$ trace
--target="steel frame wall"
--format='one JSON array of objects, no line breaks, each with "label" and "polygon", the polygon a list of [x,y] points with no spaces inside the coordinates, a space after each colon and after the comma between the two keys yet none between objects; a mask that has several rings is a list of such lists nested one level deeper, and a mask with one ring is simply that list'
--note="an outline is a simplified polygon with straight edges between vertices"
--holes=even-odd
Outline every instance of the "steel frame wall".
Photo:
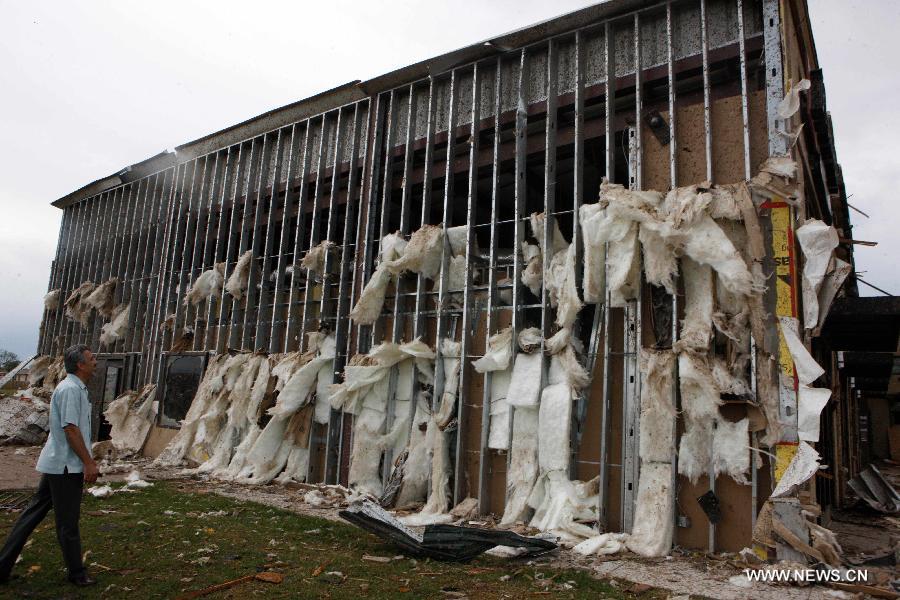
[{"label": "steel frame wall", "polygon": [[[455,450],[454,502],[477,493],[483,513],[489,509],[489,481],[500,474],[487,449],[490,374],[482,378],[468,367],[489,336],[509,322],[516,334],[530,323],[550,334],[553,319],[545,293],[535,299],[522,288],[522,248],[530,212],[545,212],[544,239],[550,239],[554,219],[572,226],[564,231],[581,254],[577,208],[596,193],[585,186],[586,168],[642,188],[642,123],[651,104],[669,110],[670,183],[677,186],[676,92],[702,88],[706,175],[713,180],[711,97],[717,90],[710,77],[737,71],[736,92],[741,99],[745,177],[751,176],[748,104],[752,69],[760,67],[763,46],[769,116],[781,95],[779,43],[766,21],[779,10],[773,0],[686,0],[660,3],[567,33],[394,88],[183,162],[87,198],[65,208],[48,289],[62,289],[60,308],[44,313],[38,352],[54,355],[76,340],[98,348],[100,320],[85,329],[63,317],[62,301],[83,282],[120,278],[116,302],[131,303],[127,336],[102,352],[136,356],[136,384],[162,381],[165,356],[187,327],[195,335],[186,350],[220,352],[228,350],[305,351],[307,334],[320,328],[333,332],[337,338],[336,382],[350,356],[384,340],[399,341],[421,336],[438,349],[433,398],[440,398],[445,381],[438,339],[451,336],[462,343]],[[601,402],[600,457],[600,521],[608,519],[607,483],[610,469],[618,469],[622,492],[618,521],[627,530],[640,469],[637,454],[640,376],[636,365],[641,343],[641,299],[621,311],[601,303],[583,311],[581,332],[589,368],[601,360],[604,376],[602,393],[580,400],[571,460],[574,475],[587,404]],[[468,225],[466,281],[457,306],[452,306],[448,280],[449,248],[445,243],[441,272],[433,290],[421,277],[405,276],[389,294],[382,317],[371,327],[352,327],[346,315],[372,271],[380,237],[395,230],[406,235],[422,225]],[[332,483],[342,479],[352,443],[350,417],[333,410],[330,424],[314,428],[310,477]],[[245,251],[253,251],[247,291],[240,301],[226,293],[196,306],[184,305],[185,290],[201,273],[224,261],[228,277]],[[298,267],[303,254],[325,239],[334,243],[321,279]],[[622,402],[623,430],[621,464],[610,461],[610,406]],[[586,143],[603,143],[602,161],[586,158]],[[616,361],[621,361],[622,389],[616,392],[610,382]],[[626,168],[616,171],[620,140],[628,146]],[[392,375],[387,427],[392,425],[396,374]],[[560,183],[556,169],[564,162],[572,180]],[[175,315],[174,331],[159,330],[167,315]],[[478,377],[483,393],[469,393]],[[507,291],[512,301],[505,306],[499,296]],[[693,48],[692,34],[699,33],[700,48]],[[612,349],[613,339],[622,340],[621,352]],[[715,544],[715,529],[710,527],[710,550]],[[673,317],[673,342],[677,337],[677,319]],[[501,274],[512,280],[500,287]]]}]

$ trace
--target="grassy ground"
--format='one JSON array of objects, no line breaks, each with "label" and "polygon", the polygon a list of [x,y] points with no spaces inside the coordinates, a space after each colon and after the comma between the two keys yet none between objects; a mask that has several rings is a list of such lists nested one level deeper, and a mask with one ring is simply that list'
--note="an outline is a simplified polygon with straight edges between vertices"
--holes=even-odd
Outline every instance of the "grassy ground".
[{"label": "grassy ground", "polygon": [[[51,513],[36,532],[14,572],[20,576],[0,588],[0,597],[57,598],[172,598],[259,571],[274,571],[285,575],[281,584],[252,581],[206,597],[213,598],[240,598],[248,596],[283,598],[510,598],[533,597],[572,598],[659,598],[667,595],[654,590],[640,592],[627,584],[596,580],[584,572],[554,570],[538,564],[481,557],[467,564],[451,564],[397,557],[396,549],[349,525],[300,515],[249,502],[242,502],[211,494],[178,492],[174,483],[156,482],[154,486],[132,493],[120,493],[101,500],[86,495],[82,508],[82,541],[90,571],[99,579],[98,585],[83,592],[66,584]],[[0,533],[4,538],[18,514],[0,513]],[[387,563],[362,559],[364,555],[393,558]]]}]

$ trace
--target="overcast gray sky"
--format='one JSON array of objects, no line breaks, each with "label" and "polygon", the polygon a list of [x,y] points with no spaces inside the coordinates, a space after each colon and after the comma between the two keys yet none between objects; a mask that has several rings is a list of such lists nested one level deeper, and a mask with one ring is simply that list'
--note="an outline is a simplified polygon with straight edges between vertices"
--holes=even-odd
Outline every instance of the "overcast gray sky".
[{"label": "overcast gray sky", "polygon": [[[482,0],[279,2],[116,1],[34,2],[0,0],[0,133],[0,338],[0,346],[24,356],[34,352],[61,212],[48,203],[96,179],[172,147],[351,80],[366,78],[594,3],[575,0]],[[877,248],[857,247],[857,266],[867,279],[893,293],[900,292],[900,271],[894,263],[900,255],[899,210],[893,189],[899,158],[892,145],[900,138],[900,122],[890,100],[899,90],[897,71],[890,66],[899,52],[900,3],[889,0],[809,0],[820,65],[824,68],[828,105],[833,116],[837,149],[852,203],[871,216],[868,220],[854,213],[854,238],[879,241]]]}]

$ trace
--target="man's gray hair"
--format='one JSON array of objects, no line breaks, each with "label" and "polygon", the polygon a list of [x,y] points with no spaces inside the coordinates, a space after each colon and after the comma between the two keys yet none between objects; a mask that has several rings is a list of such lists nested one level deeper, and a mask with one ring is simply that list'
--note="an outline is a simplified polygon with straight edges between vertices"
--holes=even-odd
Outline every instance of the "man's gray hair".
[{"label": "man's gray hair", "polygon": [[77,372],[78,364],[84,361],[84,352],[90,349],[88,346],[83,344],[78,344],[68,347],[64,352],[64,362],[66,373],[73,374]]}]

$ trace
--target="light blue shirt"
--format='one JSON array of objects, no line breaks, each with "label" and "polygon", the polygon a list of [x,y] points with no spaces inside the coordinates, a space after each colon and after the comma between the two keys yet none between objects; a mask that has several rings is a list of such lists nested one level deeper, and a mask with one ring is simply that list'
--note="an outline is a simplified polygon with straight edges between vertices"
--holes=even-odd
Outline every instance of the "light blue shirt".
[{"label": "light blue shirt", "polygon": [[86,386],[75,374],[68,374],[66,378],[57,385],[51,397],[49,423],[49,435],[37,462],[36,471],[47,474],[63,474],[67,468],[69,473],[83,473],[83,462],[69,445],[64,428],[68,424],[77,425],[82,435],[89,452],[91,447],[91,407]]}]

